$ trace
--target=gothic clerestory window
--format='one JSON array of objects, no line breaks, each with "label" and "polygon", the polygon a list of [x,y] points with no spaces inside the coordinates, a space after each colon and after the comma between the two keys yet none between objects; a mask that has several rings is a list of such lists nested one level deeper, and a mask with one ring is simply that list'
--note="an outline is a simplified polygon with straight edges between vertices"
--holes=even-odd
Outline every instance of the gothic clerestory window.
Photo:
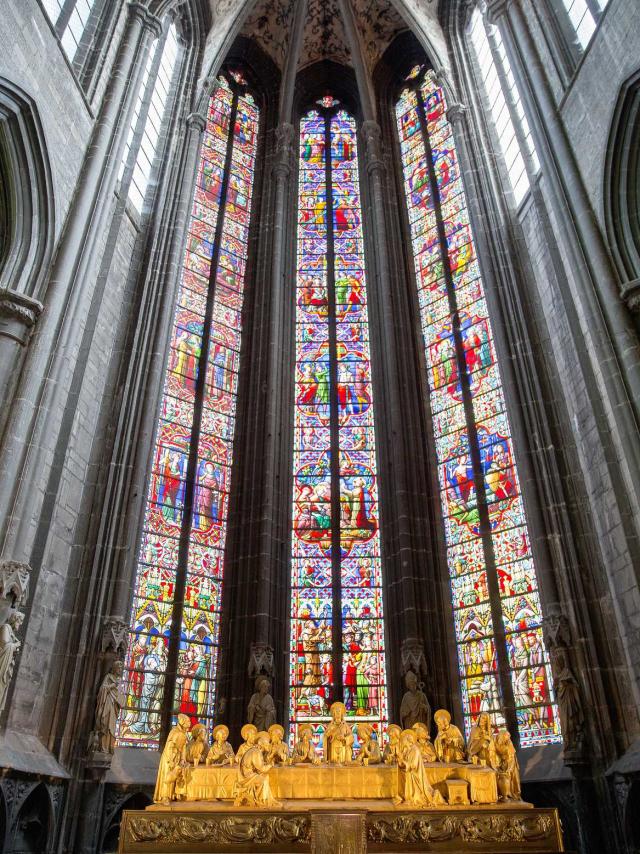
[{"label": "gothic clerestory window", "polygon": [[296,397],[294,421],[292,547],[289,716],[292,740],[300,723],[311,723],[315,745],[321,745],[331,702],[338,700],[345,702],[348,720],[372,722],[380,740],[388,718],[377,476],[365,268],[355,119],[328,95],[303,117],[300,123],[296,309]]},{"label": "gothic clerestory window", "polygon": [[471,17],[469,34],[480,75],[483,90],[488,102],[491,117],[503,156],[516,205],[520,203],[530,188],[529,173],[539,171],[539,164],[530,129],[502,40],[499,29],[488,24],[484,15],[476,8]]},{"label": "gothic clerestory window", "polygon": [[54,27],[69,60],[73,61],[77,54],[84,34],[95,6],[96,0],[44,0],[44,9]]},{"label": "gothic clerestory window", "polygon": [[242,307],[260,111],[240,71],[221,75],[210,101],[199,165],[153,453],[153,460],[139,551],[125,672],[127,700],[118,724],[119,745],[156,747],[177,713],[185,713],[212,727],[220,625],[221,598],[242,329]]},{"label": "gothic clerestory window", "polygon": [[[517,723],[521,748],[561,741],[557,712],[552,693],[549,660],[542,639],[540,599],[503,390],[457,156],[443,92],[431,72],[417,66],[406,79],[395,106],[428,379],[427,393],[432,417],[453,608],[463,709],[467,733],[480,711],[489,711],[496,726]],[[513,720],[505,721],[503,708],[511,707]]]},{"label": "gothic clerestory window", "polygon": [[127,188],[128,197],[138,213],[142,212],[147,191],[154,166],[156,152],[167,110],[172,81],[178,64],[178,38],[175,24],[168,17],[164,20],[162,34],[152,45],[140,85],[120,167],[119,179]]}]

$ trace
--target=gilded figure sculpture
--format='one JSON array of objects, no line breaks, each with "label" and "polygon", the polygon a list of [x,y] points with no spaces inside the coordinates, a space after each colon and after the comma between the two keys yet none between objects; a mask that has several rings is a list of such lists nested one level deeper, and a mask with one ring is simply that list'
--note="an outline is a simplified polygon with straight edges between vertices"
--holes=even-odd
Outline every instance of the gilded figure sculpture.
[{"label": "gilded figure sculpture", "polygon": [[269,727],[268,733],[270,741],[270,748],[268,760],[275,765],[283,765],[290,764],[290,753],[288,745],[284,741],[284,728],[278,724],[274,724]]},{"label": "gilded figure sculpture", "polygon": [[491,719],[488,713],[483,712],[478,715],[476,724],[471,730],[467,747],[468,759],[474,764],[485,766],[495,769],[497,762],[494,737],[492,731]]},{"label": "gilded figure sculpture", "polygon": [[330,763],[337,764],[349,764],[352,760],[352,750],[354,738],[351,728],[345,721],[346,707],[342,702],[334,702],[330,708],[330,714],[332,719],[325,732],[325,760]]},{"label": "gilded figure sculpture", "polygon": [[[402,731],[400,742],[400,756],[399,767],[404,770],[404,785],[402,801],[408,805],[418,807],[440,806],[445,804],[444,798],[428,781],[423,761],[422,753],[418,744],[417,734],[415,728]],[[397,803],[401,801],[397,798],[393,801]]]},{"label": "gilded figure sculpture", "polygon": [[209,746],[207,736],[207,731],[205,725],[198,723],[191,730],[191,740],[188,745],[187,755],[189,763],[195,768],[205,759],[208,754]]},{"label": "gilded figure sculpture", "polygon": [[246,750],[241,759],[238,771],[238,777],[234,787],[234,806],[278,807],[282,804],[273,797],[270,787],[268,773],[273,766],[266,761],[271,746],[268,733],[261,732],[256,735],[255,742]]},{"label": "gilded figure sculpture", "polygon": [[243,742],[237,750],[235,759],[236,763],[239,763],[244,755],[254,744],[257,738],[258,730],[254,724],[248,723],[243,726],[241,730],[241,735]]},{"label": "gilded figure sculpture", "polygon": [[434,742],[434,747],[438,761],[449,763],[459,763],[465,761],[465,756],[464,739],[461,732],[458,727],[451,723],[451,715],[447,710],[441,709],[435,712],[434,718],[438,731],[437,735]]},{"label": "gilded figure sculpture", "polygon": [[184,714],[178,714],[177,723],[170,732],[161,756],[154,795],[154,802],[168,805],[171,801],[176,799],[176,786],[182,773],[182,769],[187,763],[187,748],[188,734],[191,724],[190,718]]},{"label": "gilded figure sculpture", "polygon": [[404,729],[412,728],[418,722],[424,724],[428,732],[431,724],[431,709],[426,696],[419,685],[417,675],[410,669],[405,676],[405,684],[407,689],[401,701],[400,714],[401,724]]},{"label": "gilded figure sculpture", "polygon": [[431,741],[429,732],[425,724],[421,722],[417,722],[410,728],[416,733],[417,743],[421,753],[424,762],[435,762],[437,758],[435,749]]},{"label": "gilded figure sculpture", "polygon": [[268,677],[262,675],[257,678],[255,685],[256,690],[250,699],[247,712],[247,722],[254,725],[258,731],[267,731],[275,722],[276,711],[274,702],[270,692],[271,685]]},{"label": "gilded figure sculpture", "polygon": [[368,765],[378,764],[382,761],[382,757],[379,744],[377,740],[374,736],[374,730],[372,724],[365,722],[359,722],[356,728],[358,740],[360,747],[357,759],[359,764]]},{"label": "gilded figure sculpture", "polygon": [[126,701],[126,696],[121,687],[121,682],[124,666],[121,660],[115,660],[112,665],[110,670],[104,678],[99,688],[96,702],[94,734],[97,739],[97,749],[104,754],[114,754],[116,739],[116,727],[118,716]]},{"label": "gilded figure sculpture", "polygon": [[237,761],[231,744],[228,742],[229,730],[226,725],[221,724],[216,726],[213,731],[213,743],[207,755],[206,760],[206,765],[233,765]]},{"label": "gilded figure sculpture", "polygon": [[312,728],[310,724],[300,724],[298,731],[298,741],[295,743],[292,756],[292,764],[302,764],[306,763],[319,764],[320,760],[312,740]]},{"label": "gilded figure sculpture", "polygon": [[400,742],[401,728],[394,724],[389,724],[387,732],[388,739],[384,749],[383,758],[385,764],[397,764],[400,754]]},{"label": "gilded figure sculpture", "polygon": [[497,760],[496,769],[498,773],[498,788],[501,800],[506,801],[512,800],[521,801],[521,785],[519,765],[516,750],[512,742],[510,733],[506,730],[502,730],[495,736],[495,748]]}]

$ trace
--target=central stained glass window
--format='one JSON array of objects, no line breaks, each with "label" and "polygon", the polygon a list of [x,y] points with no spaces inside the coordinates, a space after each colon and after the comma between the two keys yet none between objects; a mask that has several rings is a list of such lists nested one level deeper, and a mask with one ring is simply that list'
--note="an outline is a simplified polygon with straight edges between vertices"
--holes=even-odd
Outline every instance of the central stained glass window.
[{"label": "central stained glass window", "polygon": [[212,729],[220,623],[221,600],[242,326],[242,309],[259,113],[242,75],[221,76],[210,100],[201,152],[155,442],[152,468],[140,546],[125,668],[126,703],[117,726],[119,745],[157,747],[176,713],[184,713]]},{"label": "central stained glass window", "polygon": [[316,745],[321,746],[330,703],[343,700],[350,720],[372,722],[380,740],[388,719],[377,481],[365,271],[355,120],[329,95],[302,119],[300,128],[296,311],[296,383],[292,557],[292,602],[290,666],[290,728],[292,740],[300,723],[311,722]]}]

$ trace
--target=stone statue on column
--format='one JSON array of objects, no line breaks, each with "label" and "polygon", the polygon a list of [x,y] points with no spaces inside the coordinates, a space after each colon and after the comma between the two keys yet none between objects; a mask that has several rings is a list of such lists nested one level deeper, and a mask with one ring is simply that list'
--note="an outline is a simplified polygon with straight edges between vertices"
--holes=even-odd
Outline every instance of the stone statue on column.
[{"label": "stone statue on column", "polygon": [[586,730],[581,688],[570,664],[570,653],[572,646],[570,625],[567,617],[557,606],[550,608],[543,621],[543,631],[545,644],[549,653],[555,693],[557,702],[564,745],[564,760],[569,764],[584,762],[585,740]]},{"label": "stone statue on column", "polygon": [[430,732],[431,718],[431,709],[427,699],[418,682],[418,678],[412,669],[405,674],[405,685],[407,690],[403,696],[400,709],[400,716],[403,729],[410,729],[417,723],[422,723]]},{"label": "stone statue on column", "polygon": [[113,755],[116,741],[116,726],[119,714],[126,702],[126,696],[122,690],[121,683],[124,664],[119,660],[115,660],[110,670],[103,679],[97,695],[93,744],[97,747],[98,752],[109,755]]},{"label": "stone statue on column", "polygon": [[276,711],[273,699],[270,693],[271,683],[267,676],[259,676],[256,680],[255,686],[256,690],[252,696],[248,705],[247,716],[248,722],[254,725],[259,732],[267,731],[275,722]]},{"label": "stone statue on column", "polygon": [[21,645],[17,634],[24,619],[24,613],[19,610],[19,606],[25,601],[28,595],[30,567],[26,564],[10,560],[2,560],[0,564],[0,713],[4,710],[10,684],[13,674],[16,655]]}]

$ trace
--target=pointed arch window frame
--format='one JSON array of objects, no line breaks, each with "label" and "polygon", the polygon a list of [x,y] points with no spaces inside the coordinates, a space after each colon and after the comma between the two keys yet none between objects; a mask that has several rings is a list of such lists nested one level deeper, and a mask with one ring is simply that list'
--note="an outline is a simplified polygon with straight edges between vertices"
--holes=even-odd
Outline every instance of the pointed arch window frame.
[{"label": "pointed arch window frame", "polygon": [[[368,385],[372,417],[368,447],[373,465],[373,492],[378,520],[373,557],[363,559],[364,563],[370,560],[373,582],[372,587],[379,602],[375,620],[380,639],[376,651],[379,684],[370,686],[377,691],[378,715],[362,716],[360,720],[372,723],[381,744],[388,720],[388,682],[386,662],[386,626],[384,618],[382,559],[380,551],[380,519],[373,405],[366,289],[366,263],[362,222],[363,213],[360,160],[360,149],[357,138],[358,125],[354,112],[339,99],[325,94],[323,98],[313,100],[301,113],[297,147],[301,150],[303,135],[302,124],[309,116],[318,115],[324,123],[324,175],[326,246],[326,282],[329,389],[330,476],[331,490],[329,509],[331,530],[330,579],[326,589],[330,591],[332,620],[330,630],[331,640],[328,649],[321,652],[330,659],[332,682],[328,685],[327,710],[331,701],[347,702],[347,719],[355,725],[357,721],[355,688],[346,684],[345,669],[354,650],[345,648],[345,638],[349,630],[343,628],[343,592],[348,594],[349,586],[343,581],[341,547],[343,532],[341,525],[341,502],[346,484],[345,473],[341,467],[341,456],[345,452],[340,440],[339,408],[338,349],[337,332],[341,325],[338,315],[341,306],[336,299],[336,258],[334,172],[332,161],[333,121],[344,112],[353,123],[352,145],[355,151],[357,203],[360,218],[359,239],[362,243],[360,258],[364,296],[363,303],[362,327],[366,335],[365,346],[369,369]],[[291,566],[289,594],[292,606],[303,585],[300,575],[303,559],[295,553],[296,531],[295,511],[298,505],[296,459],[302,459],[303,439],[294,442],[294,473]],[[295,697],[301,683],[294,678],[298,648],[294,637],[296,623],[303,623],[292,609],[290,634],[289,723],[291,741],[298,726],[305,721],[296,714]],[[299,307],[305,270],[301,263],[302,232],[298,223],[298,263],[296,269],[296,294]],[[314,741],[317,747],[322,741],[323,727],[321,719],[329,720],[326,710],[314,724]],[[300,218],[302,189],[300,181],[297,185],[296,209]],[[296,344],[296,372],[302,364],[300,344]],[[298,306],[296,314],[296,329],[305,321]],[[297,411],[300,383],[298,379],[295,407]],[[294,432],[300,431],[296,415]],[[357,735],[354,731],[356,752],[358,748]]]},{"label": "pointed arch window frame", "polygon": [[[424,355],[428,406],[436,444],[436,456],[452,601],[465,727],[468,735],[474,718],[483,710],[492,713],[495,728],[506,725],[523,747],[561,742],[557,711],[553,697],[549,658],[543,646],[541,627],[542,615],[523,504],[520,511],[526,555],[521,562],[533,568],[532,594],[537,598],[537,624],[531,626],[541,647],[540,657],[552,709],[553,729],[545,735],[527,734],[522,723],[529,708],[515,702],[516,676],[524,673],[513,666],[513,640],[518,632],[506,621],[502,583],[504,568],[504,543],[497,542],[492,526],[486,463],[489,447],[479,434],[482,420],[473,407],[496,394],[501,400],[499,411],[507,431],[502,438],[509,444],[516,498],[522,503],[506,405],[492,338],[491,321],[484,299],[484,291],[451,125],[446,119],[445,98],[431,68],[425,62],[420,73],[399,83],[392,100],[400,179],[412,249],[410,255],[415,271]],[[469,699],[469,672],[464,650],[470,639],[461,639],[461,603],[455,601],[464,586],[465,575],[478,583],[484,573],[485,592],[482,600],[489,628],[482,639],[493,647],[491,667],[479,675],[494,680],[494,699],[500,700],[490,709],[473,709]],[[454,420],[466,438],[463,444],[471,461],[467,475],[479,520],[475,544],[472,536],[459,542],[454,537],[446,477],[447,463],[456,459],[453,448],[443,451]],[[403,145],[399,107],[403,92],[415,91],[419,133],[428,179],[425,195],[432,212],[428,234],[415,228],[422,216],[412,216],[408,167],[419,162],[419,158],[411,159]],[[481,307],[485,308],[469,327],[478,329],[485,321],[497,386],[484,391],[472,388],[479,378],[470,370],[465,339],[466,314]],[[449,322],[449,337],[452,343],[452,356],[448,363],[458,378],[455,383],[459,397],[457,408],[441,400],[443,387],[434,381],[437,369],[444,370],[445,362],[432,358],[436,325]],[[432,149],[429,116],[422,89],[429,74],[441,101],[434,111],[441,120],[439,125],[433,124],[433,136],[441,150]],[[459,189],[443,200],[437,172],[444,161],[447,145],[453,155],[448,165],[452,186],[457,181]],[[421,268],[416,247],[429,233],[436,249],[431,265]],[[460,210],[468,224],[457,230],[442,212],[454,210],[455,199],[462,199]],[[462,267],[458,265],[458,250],[465,251],[458,237],[466,226],[471,254]],[[456,569],[469,546],[473,571],[460,572]],[[470,287],[477,282],[475,295]],[[468,276],[475,264],[475,274]]]},{"label": "pointed arch window frame", "polygon": [[[184,712],[213,728],[218,664],[224,566],[242,338],[242,310],[253,203],[253,188],[263,126],[259,96],[253,85],[237,82],[231,73],[238,63],[222,69],[208,105],[206,132],[200,148],[180,284],[157,419],[143,525],[140,532],[138,560],[123,686],[127,699],[118,723],[118,745],[154,749],[165,739],[176,713]],[[145,706],[147,720],[153,715],[153,730],[132,734],[131,726],[140,720],[133,683],[151,672],[143,665],[137,668],[136,644],[146,648],[148,656],[161,644],[163,655],[154,677],[161,700],[154,706]],[[183,470],[173,504],[158,503],[163,425],[180,427],[174,454],[180,453]],[[195,671],[189,689],[198,681],[194,708],[183,708],[187,653],[196,646],[209,669],[204,677]],[[156,593],[148,595],[150,624],[146,628],[136,606],[143,601],[144,568],[148,569]],[[177,537],[155,528],[148,518],[168,508],[173,511]],[[190,360],[186,348],[179,352],[174,345],[190,335],[199,339],[188,374],[177,369]],[[166,554],[156,549],[154,567],[147,556],[151,537],[168,543]],[[218,539],[208,544],[204,533],[199,539],[202,518],[209,522],[209,532],[219,523]],[[170,384],[182,378],[190,393],[181,397]],[[187,615],[194,615],[192,639],[186,636]],[[201,500],[204,495],[218,510],[209,514]],[[213,469],[216,483],[203,480],[205,468]],[[184,317],[193,315],[191,334]],[[198,619],[206,635],[198,634]],[[163,633],[155,626],[162,621]],[[157,605],[158,621],[152,612]]]}]

